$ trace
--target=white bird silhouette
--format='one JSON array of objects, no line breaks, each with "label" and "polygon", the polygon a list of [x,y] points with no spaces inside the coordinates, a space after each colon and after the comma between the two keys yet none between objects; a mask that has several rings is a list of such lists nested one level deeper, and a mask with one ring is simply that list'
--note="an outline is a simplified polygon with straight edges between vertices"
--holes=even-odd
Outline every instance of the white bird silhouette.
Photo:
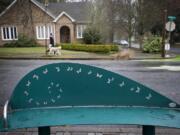
[{"label": "white bird silhouette", "polygon": [[124,81],[120,83],[119,86],[121,87],[125,86],[125,85]]},{"label": "white bird silhouette", "polygon": [[31,83],[28,79],[28,81],[26,85],[28,88],[31,84]]},{"label": "white bird silhouette", "polygon": [[88,73],[88,75],[92,74],[92,73],[91,69]]},{"label": "white bird silhouette", "polygon": [[61,97],[61,95],[59,95],[58,94],[57,99],[60,99]]},{"label": "white bird silhouette", "polygon": [[54,84],[52,81],[51,83],[52,87]]},{"label": "white bird silhouette", "polygon": [[58,73],[59,71],[60,73],[60,67],[55,67]]},{"label": "white bird silhouette", "polygon": [[78,74],[82,72],[82,71],[81,67],[80,69],[76,71],[77,73]]},{"label": "white bird silhouette", "polygon": [[73,67],[69,67],[68,66],[67,71],[72,71],[73,69]]},{"label": "white bird silhouette", "polygon": [[30,103],[32,103],[33,99],[34,98],[31,98],[27,101]]},{"label": "white bird silhouette", "polygon": [[104,76],[101,74],[97,73],[96,77],[98,78],[102,78]]},{"label": "white bird silhouette", "polygon": [[46,68],[43,72],[43,74],[47,74],[48,73],[48,69]]},{"label": "white bird silhouette", "polygon": [[53,99],[50,100],[54,103],[55,103],[55,100]]},{"label": "white bird silhouette", "polygon": [[108,78],[108,79],[107,83],[110,84],[111,83],[111,79]]},{"label": "white bird silhouette", "polygon": [[30,94],[26,91],[24,91],[24,94],[27,96]]},{"label": "white bird silhouette", "polygon": [[39,78],[39,76],[35,74],[33,75],[33,79],[34,79],[38,80]]},{"label": "white bird silhouette", "polygon": [[149,92],[149,95],[145,98],[148,100],[149,100],[153,97],[152,96]]},{"label": "white bird silhouette", "polygon": [[136,93],[140,93],[141,89],[138,87],[137,86]]},{"label": "white bird silhouette", "polygon": [[59,87],[59,84],[56,84],[56,87]]},{"label": "white bird silhouette", "polygon": [[61,92],[62,94],[63,91],[60,87],[59,92]]}]

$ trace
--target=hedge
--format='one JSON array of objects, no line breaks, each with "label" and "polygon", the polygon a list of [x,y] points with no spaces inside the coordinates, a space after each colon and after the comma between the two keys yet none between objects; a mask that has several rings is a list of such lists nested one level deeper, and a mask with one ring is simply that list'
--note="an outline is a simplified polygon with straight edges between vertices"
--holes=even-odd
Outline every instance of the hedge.
[{"label": "hedge", "polygon": [[18,38],[18,40],[15,40],[9,43],[6,43],[2,46],[7,47],[35,47],[40,46],[35,39],[31,38],[28,37],[24,35],[20,35]]},{"label": "hedge", "polygon": [[118,46],[114,45],[93,45],[77,44],[73,45],[75,44],[63,44],[61,45],[63,50],[67,50],[82,51],[88,52],[103,53],[110,53],[112,51],[117,51],[115,52],[119,51],[119,50]]}]

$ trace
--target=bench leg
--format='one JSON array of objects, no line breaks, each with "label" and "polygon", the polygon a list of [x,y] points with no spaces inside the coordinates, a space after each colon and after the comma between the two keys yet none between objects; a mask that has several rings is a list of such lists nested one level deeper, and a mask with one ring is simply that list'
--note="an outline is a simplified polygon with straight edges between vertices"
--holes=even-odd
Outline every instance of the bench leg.
[{"label": "bench leg", "polygon": [[48,127],[38,127],[38,135],[50,135],[50,127],[46,126]]},{"label": "bench leg", "polygon": [[155,135],[155,126],[147,126],[143,125],[143,130],[142,128],[143,135]]}]

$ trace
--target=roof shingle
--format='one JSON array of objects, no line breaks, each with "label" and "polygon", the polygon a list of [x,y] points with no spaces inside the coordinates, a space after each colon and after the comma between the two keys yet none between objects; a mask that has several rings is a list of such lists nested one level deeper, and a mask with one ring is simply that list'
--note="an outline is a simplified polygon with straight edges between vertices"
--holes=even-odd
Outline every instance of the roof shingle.
[{"label": "roof shingle", "polygon": [[65,12],[69,15],[74,19],[75,19],[76,22],[82,23],[89,22],[89,17],[90,3],[86,2],[72,2],[74,3],[69,2],[67,3],[49,3],[48,7],[47,7],[52,14],[57,17],[60,14],[64,11]]}]

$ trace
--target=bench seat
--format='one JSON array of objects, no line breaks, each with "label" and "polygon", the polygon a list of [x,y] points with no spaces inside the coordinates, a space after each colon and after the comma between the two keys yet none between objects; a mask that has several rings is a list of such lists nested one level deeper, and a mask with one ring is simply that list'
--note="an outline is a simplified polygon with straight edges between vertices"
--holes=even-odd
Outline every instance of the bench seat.
[{"label": "bench seat", "polygon": [[[180,128],[180,110],[174,110],[158,108],[154,108],[132,107],[66,107],[62,107],[58,108],[54,107],[55,108],[47,108],[29,109],[17,110],[13,112],[9,113],[8,119],[8,130],[26,128],[33,128],[43,126],[41,127],[47,126],[70,125],[85,125],[83,124],[94,125],[98,124],[103,125],[112,124],[135,125],[149,125],[169,127],[176,128]],[[3,127],[3,123],[0,123],[0,128],[2,131]]]}]

